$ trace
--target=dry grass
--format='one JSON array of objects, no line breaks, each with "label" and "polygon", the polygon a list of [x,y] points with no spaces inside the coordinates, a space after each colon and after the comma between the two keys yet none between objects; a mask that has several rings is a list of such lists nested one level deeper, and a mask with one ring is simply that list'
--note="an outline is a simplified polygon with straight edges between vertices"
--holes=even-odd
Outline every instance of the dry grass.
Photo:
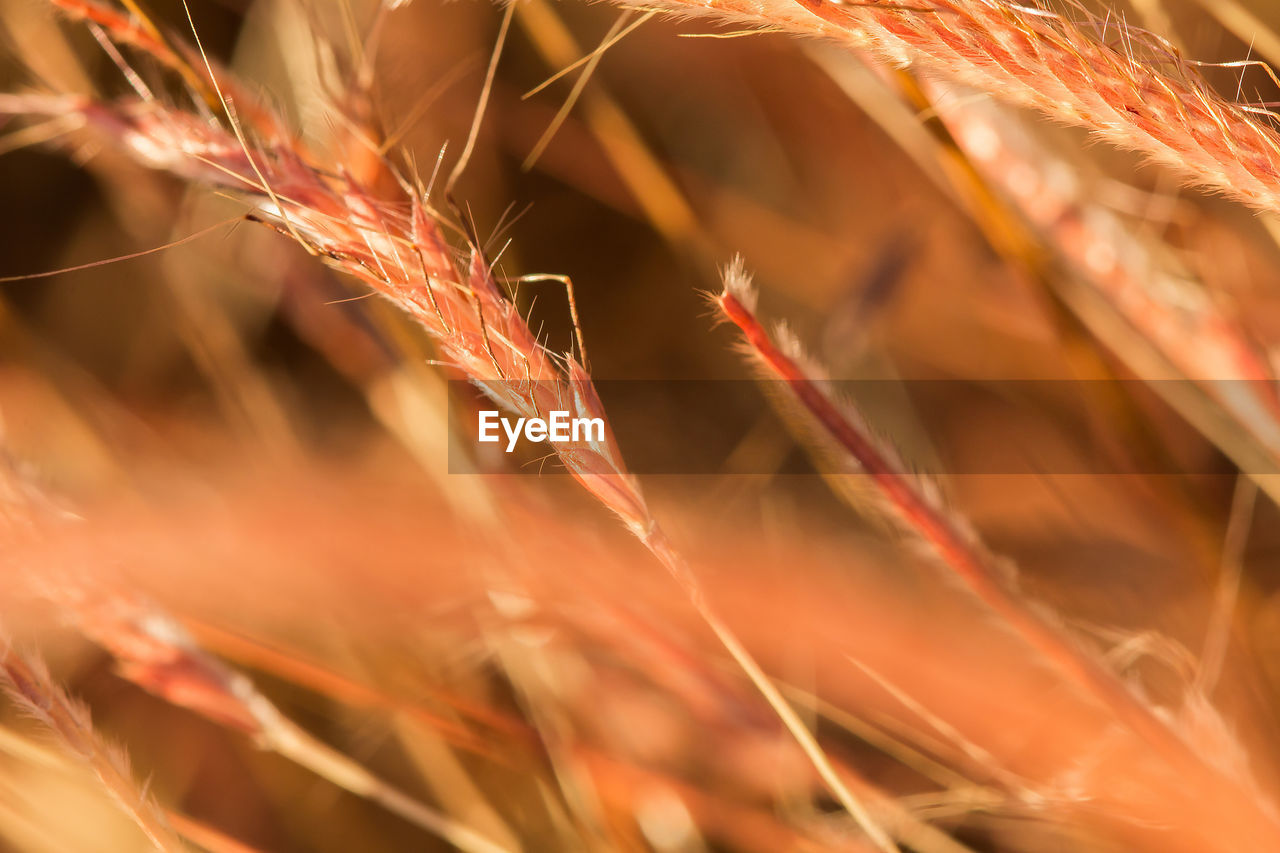
[{"label": "dry grass", "polygon": [[1263,106],[1228,101],[1205,83],[1196,67],[1165,39],[1129,26],[1120,13],[1100,15],[1077,2],[1064,3],[1062,11],[995,0],[947,0],[907,5],[894,2],[841,3],[742,3],[711,1],[669,5],[676,11],[699,10],[737,22],[799,34],[822,36],[873,52],[883,61],[916,63],[923,69],[991,93],[1014,104],[1035,108],[1051,118],[1089,129],[1111,143],[1140,152],[1177,171],[1185,179],[1274,211],[1280,202],[1280,140]]},{"label": "dry grass", "polygon": [[[92,813],[102,850],[139,843],[124,814],[157,849],[770,850],[1243,850],[1276,846],[1275,673],[1267,525],[1280,448],[1280,401],[1272,375],[1276,243],[1232,202],[1170,193],[1166,175],[1272,212],[1280,206],[1280,140],[1264,104],[1209,78],[1231,71],[1274,83],[1251,62],[1192,63],[1185,33],[1136,31],[1118,10],[989,2],[661,4],[661,9],[833,41],[839,54],[774,40],[683,41],[651,14],[596,26],[603,49],[584,54],[574,39],[609,14],[604,7],[256,3],[244,10],[53,0],[0,4],[11,60],[1,105],[17,206],[24,161],[41,182],[79,180],[40,148],[58,147],[93,173],[98,190],[11,220],[13,302],[1,311],[0,409],[6,420],[3,607],[12,634],[38,646],[155,783],[140,784],[44,669],[11,652],[4,665],[15,701],[94,774],[118,811]],[[767,331],[740,261],[715,304],[741,333],[784,417],[705,400],[728,445],[673,388],[642,436],[606,379],[744,375],[699,312],[696,293],[737,250],[764,271],[766,306],[796,319],[801,334]],[[0,809],[0,837],[24,850],[81,844],[48,817],[85,794],[17,718],[0,730],[0,786],[30,793],[28,809]],[[457,442],[486,400],[522,418],[559,409],[617,427],[516,459]],[[1001,411],[972,398],[922,425],[899,379],[1084,378],[1085,400],[1047,382]],[[1029,474],[925,478],[912,468],[940,448],[949,459],[1019,448],[1034,458]],[[722,475],[640,479],[622,448],[643,458],[720,455]],[[899,386],[898,404],[861,411],[828,393],[827,372]],[[1146,168],[1007,111],[1026,106],[1163,165]],[[560,65],[579,75],[559,105],[535,84]],[[133,305],[112,305],[131,269],[155,285]],[[1189,8],[1142,3],[1150,26],[1176,27]],[[1099,447],[1115,473],[1069,473]],[[800,355],[799,336],[817,341],[828,372]],[[540,200],[528,217],[502,210],[511,197]],[[113,288],[100,297],[75,287],[76,276]],[[1034,396],[1056,417],[1028,414]]]}]

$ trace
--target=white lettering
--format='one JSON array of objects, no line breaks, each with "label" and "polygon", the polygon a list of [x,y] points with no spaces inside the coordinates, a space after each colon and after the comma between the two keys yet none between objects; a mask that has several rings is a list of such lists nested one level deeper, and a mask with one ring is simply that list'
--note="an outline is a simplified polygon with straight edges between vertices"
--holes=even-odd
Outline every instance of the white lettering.
[{"label": "white lettering", "polygon": [[[572,438],[574,442],[584,441],[590,443],[604,443],[604,420],[600,418],[577,418],[572,421]],[[585,434],[583,438],[579,438],[579,430],[580,426]]]},{"label": "white lettering", "polygon": [[550,433],[549,437],[551,442],[566,442],[570,440],[569,423],[570,425],[569,413],[566,411],[559,410],[551,412],[549,424],[550,428]]},{"label": "white lettering", "polygon": [[506,449],[507,454],[513,452],[519,436],[522,425],[526,422],[522,416],[516,422],[514,428],[512,428],[510,420],[506,418],[502,419],[503,428],[509,440]]},{"label": "white lettering", "polygon": [[496,431],[498,427],[499,413],[495,410],[484,410],[479,412],[479,435],[478,440],[481,442],[499,442],[499,437]]},{"label": "white lettering", "polygon": [[504,418],[495,410],[483,410],[478,412],[478,441],[485,443],[497,443],[502,441],[498,426],[506,438],[506,453],[513,453],[522,433],[529,442],[574,443],[584,442],[603,443],[605,435],[605,424],[602,418],[572,418],[570,412],[562,410],[552,411],[549,418]]}]

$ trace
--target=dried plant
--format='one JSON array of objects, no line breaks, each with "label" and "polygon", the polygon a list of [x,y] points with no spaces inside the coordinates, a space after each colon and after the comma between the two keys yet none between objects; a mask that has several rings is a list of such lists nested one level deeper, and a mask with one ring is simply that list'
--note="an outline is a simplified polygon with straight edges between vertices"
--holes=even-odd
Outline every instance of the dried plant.
[{"label": "dried plant", "polygon": [[183,851],[189,849],[178,837],[163,813],[150,797],[149,793],[131,778],[128,762],[121,750],[104,744],[94,730],[86,709],[69,698],[52,680],[43,664],[8,647],[0,664],[0,673],[8,694],[23,711],[44,725],[66,751],[91,769],[114,800],[135,822],[155,848],[162,851]]},{"label": "dried plant", "polygon": [[[176,204],[220,195],[237,214],[163,246],[178,253],[248,220],[248,263],[220,279],[247,278],[254,295],[194,295],[195,264],[165,282],[186,320],[183,353],[226,408],[272,437],[261,445],[229,440],[208,414],[138,399],[45,345],[42,308],[0,302],[0,391],[14,456],[42,458],[48,477],[14,462],[0,479],[1,607],[17,633],[68,651],[68,684],[88,698],[105,732],[131,725],[96,711],[126,705],[117,676],[162,701],[137,712],[142,727],[181,708],[201,718],[174,753],[218,755],[164,778],[158,807],[43,668],[10,651],[2,667],[12,698],[90,768],[157,849],[402,848],[425,832],[453,849],[845,850],[1136,849],[1198,853],[1275,847],[1280,831],[1268,735],[1267,646],[1244,632],[1269,618],[1268,575],[1249,575],[1253,481],[1274,497],[1280,411],[1267,340],[1204,283],[1176,273],[1177,234],[1139,235],[1075,185],[1059,193],[1049,174],[1074,170],[1018,135],[1011,117],[967,98],[989,94],[1148,157],[1188,183],[1280,214],[1280,140],[1266,106],[1221,95],[1172,33],[1148,33],[1076,3],[668,0],[615,19],[585,56],[561,16],[605,14],[529,1],[499,9],[451,7],[490,61],[462,57],[403,118],[452,116],[434,100],[481,65],[484,77],[455,110],[465,142],[447,150],[412,142],[413,120],[387,132],[379,50],[397,42],[418,58],[456,46],[448,26],[419,46],[427,3],[253,4],[242,38],[280,32],[279,63],[294,92],[262,87],[184,0],[163,24],[136,0],[48,0],[59,22],[0,1],[0,23],[27,23],[34,35],[11,45],[22,80],[0,96],[4,151],[55,141],[91,165],[121,219],[153,245]],[[768,262],[789,316],[821,328],[832,372],[885,369],[868,347],[929,233],[952,228],[943,274],[989,278],[963,215],[1044,303],[1013,305],[981,345],[998,365],[1034,357],[1155,381],[1146,354],[1203,392],[1174,406],[1200,435],[1153,414],[1143,433],[1173,456],[1199,454],[1239,483],[1227,498],[1195,476],[1086,479],[1093,498],[1054,497],[1073,521],[1023,510],[1025,483],[982,491],[1011,521],[953,504],[855,407],[841,401],[789,331],[765,328],[744,263]],[[628,436],[585,352],[607,350],[608,377],[645,335],[661,372],[687,372],[679,311],[610,299],[649,302],[667,253],[709,268],[745,248],[714,301],[780,398],[790,436],[765,415],[744,415],[723,467],[762,476],[719,478],[709,490],[641,480],[622,455]],[[895,214],[836,215],[871,157],[824,137],[834,60],[750,83],[708,72],[704,103],[729,109],[740,84],[760,98],[758,115],[681,149],[678,90],[647,53],[628,96],[650,114],[634,124],[598,78],[661,18],[699,17],[827,40],[898,88],[841,83],[945,192]],[[594,231],[550,218],[556,239],[486,240],[459,187],[496,177],[495,149],[649,225],[658,242],[631,258],[601,237],[605,289],[580,302],[568,275],[505,275],[523,256],[591,256]],[[1117,628],[1088,627],[1077,606],[1104,600],[1120,583],[1041,604],[1002,556],[1043,532],[1172,551],[1165,595],[1187,597]],[[550,459],[594,499],[585,506],[557,481],[444,473],[445,433],[489,403],[523,419],[560,411],[604,428],[551,446]],[[838,508],[790,479],[793,443],[842,498],[857,491],[896,520],[896,537],[824,517]],[[971,335],[948,318],[990,304],[936,288],[903,314],[935,323],[906,333],[901,349]],[[324,368],[305,379],[267,364],[277,321]],[[499,64],[535,62],[507,44],[523,37],[554,75],[523,96]],[[568,309],[545,335],[526,284],[562,284]],[[0,727],[0,785],[20,784],[25,740]],[[464,469],[513,474],[524,457],[464,451]],[[1057,441],[1045,425],[999,425],[994,440]],[[319,822],[301,795],[319,779],[339,804]],[[240,775],[225,809],[200,786],[220,772]],[[529,97],[580,69],[558,110]],[[224,755],[234,733],[268,753],[263,763]],[[106,654],[113,669],[44,620],[47,612]],[[953,434],[985,436],[987,414],[975,410]],[[730,157],[720,148],[744,126],[758,134]],[[1163,2],[1147,0],[1143,20],[1171,27]],[[724,47],[757,60],[770,49],[747,39]],[[33,434],[70,453],[60,473]],[[601,304],[614,306],[608,334],[590,334]],[[109,75],[82,63],[86,32]],[[1277,250],[1242,237],[1258,268]],[[85,487],[84,471],[110,470],[111,487]],[[115,258],[159,265],[155,245]],[[175,369],[140,343],[136,364]],[[886,158],[888,183],[920,176]],[[0,806],[0,838],[24,824]],[[1143,400],[1123,399],[1124,418],[1144,419]],[[1154,580],[1113,557],[1116,576]],[[59,270],[102,275],[109,260]],[[1049,471],[1043,491],[1076,488]],[[626,532],[595,523],[602,505]],[[971,595],[936,583],[938,566]],[[1220,380],[1240,382],[1244,395],[1218,394]],[[1262,75],[1256,62],[1217,64]],[[852,242],[881,255],[840,254]]]},{"label": "dried plant", "polygon": [[[1007,625],[1080,689],[1098,701],[1168,762],[1173,773],[1217,779],[1197,789],[1202,796],[1216,796],[1221,808],[1234,808],[1256,798],[1252,780],[1218,776],[1216,755],[1202,755],[1127,688],[1125,684],[1030,605],[1017,587],[1010,566],[988,552],[969,525],[944,508],[932,484],[909,474],[895,453],[879,443],[853,410],[834,399],[818,369],[805,364],[797,342],[780,329],[783,343],[777,343],[754,314],[755,298],[751,282],[740,261],[725,271],[725,288],[716,300],[721,313],[743,333],[749,352],[768,375],[782,381],[799,404],[847,458],[835,471],[867,476],[879,498],[900,521],[909,534],[919,538],[951,572]],[[1243,819],[1257,823],[1257,838],[1276,833],[1280,828],[1267,802],[1258,800]]]},{"label": "dried plant", "polygon": [[[138,89],[138,100],[105,105],[87,99],[33,95],[0,97],[0,112],[65,119],[74,116],[123,145],[144,164],[210,185],[226,187],[253,200],[259,216],[338,268],[375,288],[416,320],[438,344],[444,360],[509,411],[530,419],[555,410],[567,411],[571,419],[606,419],[586,369],[570,354],[558,356],[540,344],[512,302],[500,290],[476,237],[462,226],[465,259],[458,262],[443,233],[444,217],[430,206],[430,189],[395,175],[403,195],[392,202],[379,198],[351,173],[331,175],[296,146],[272,116],[261,107],[239,117],[211,63],[205,62],[207,88],[215,92],[230,119],[231,131],[212,125],[206,118],[164,107],[146,89]],[[556,453],[568,472],[621,519],[683,586],[707,622],[795,736],[824,781],[881,850],[894,846],[842,781],[802,721],[705,600],[693,576],[650,513],[635,479],[629,475],[606,424],[603,440],[557,445]],[[139,36],[136,28],[92,3],[70,2],[71,10],[105,27],[121,29],[120,40],[159,54],[167,65],[177,61],[158,41]]]},{"label": "dried plant", "polygon": [[[586,369],[572,354],[556,355],[539,342],[513,303],[502,293],[476,237],[462,226],[464,260],[458,261],[444,236],[445,218],[430,206],[430,189],[395,175],[404,196],[391,202],[377,197],[354,174],[329,175],[282,133],[281,124],[262,109],[255,110],[251,146],[229,100],[223,100],[233,131],[221,130],[202,118],[165,108],[142,92],[138,101],[110,105],[40,96],[12,96],[0,101],[0,110],[23,115],[81,116],[85,124],[116,139],[147,165],[214,186],[224,186],[252,199],[261,217],[343,271],[373,287],[416,320],[438,344],[443,359],[507,410],[530,419],[560,409],[572,419],[599,419],[606,423],[603,439],[559,444],[554,450],[568,472],[620,518],[683,587],[707,623],[795,737],[825,783],[880,849],[893,849],[893,844],[836,772],[798,715],[705,599],[693,575],[649,511],[637,481],[628,473]],[[208,86],[222,97],[222,82],[208,64]],[[124,41],[136,40],[132,30],[125,30]]]},{"label": "dried plant", "polygon": [[1166,41],[1128,26],[1118,17],[1099,18],[1077,2],[1067,2],[1064,12],[998,0],[939,0],[907,5],[888,0],[846,5],[815,0],[799,3],[776,2],[744,4],[710,0],[706,2],[664,4],[678,13],[708,14],[744,24],[827,38],[870,52],[888,63],[906,62],[1062,121],[1092,130],[1108,142],[1140,152],[1177,171],[1184,178],[1265,209],[1280,210],[1277,182],[1280,171],[1280,138],[1269,123],[1265,108],[1228,102],[1203,81],[1194,63],[1184,58]]}]

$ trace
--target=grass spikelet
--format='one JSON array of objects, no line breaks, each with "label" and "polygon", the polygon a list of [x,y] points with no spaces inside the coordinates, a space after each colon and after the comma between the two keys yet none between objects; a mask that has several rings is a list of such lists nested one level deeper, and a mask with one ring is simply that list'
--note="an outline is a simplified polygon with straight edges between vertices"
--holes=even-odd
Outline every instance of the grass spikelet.
[{"label": "grass spikelet", "polygon": [[60,746],[71,756],[89,767],[115,802],[139,827],[156,850],[172,853],[182,853],[191,849],[183,843],[149,793],[132,779],[127,758],[121,749],[105,744],[93,728],[87,709],[72,700],[52,680],[43,663],[17,652],[6,639],[0,662],[0,674],[7,694],[21,709],[55,735]]},{"label": "grass spikelet", "polygon": [[867,51],[890,63],[908,62],[1019,105],[1034,108],[1054,119],[1087,128],[1113,144],[1140,152],[1177,171],[1183,178],[1264,209],[1280,210],[1280,138],[1265,118],[1216,94],[1195,68],[1166,43],[1113,17],[1102,20],[1079,4],[1067,2],[1062,13],[1037,5],[1016,4],[1005,0],[934,0],[909,6],[893,3],[842,4],[821,0],[746,2],[735,0],[704,0],[686,3],[666,1],[662,6],[679,14],[707,15],[802,35],[822,36]]},{"label": "grass spikelet", "polygon": [[[873,483],[882,500],[891,507],[952,573],[1020,636],[1080,689],[1104,705],[1177,769],[1199,765],[1202,772],[1216,773],[1187,743],[1109,671],[1030,608],[1008,584],[997,560],[986,550],[966,524],[947,513],[931,495],[924,494],[867,433],[859,421],[846,416],[819,386],[819,382],[787,351],[797,345],[778,344],[752,313],[727,286],[719,301],[723,314],[739,329],[755,355],[779,379],[783,381],[810,415],[825,429]],[[1222,795],[1234,800],[1236,781],[1222,777]],[[741,283],[742,271],[732,269],[725,277]],[[1264,809],[1257,816],[1265,824],[1274,820]]]}]

